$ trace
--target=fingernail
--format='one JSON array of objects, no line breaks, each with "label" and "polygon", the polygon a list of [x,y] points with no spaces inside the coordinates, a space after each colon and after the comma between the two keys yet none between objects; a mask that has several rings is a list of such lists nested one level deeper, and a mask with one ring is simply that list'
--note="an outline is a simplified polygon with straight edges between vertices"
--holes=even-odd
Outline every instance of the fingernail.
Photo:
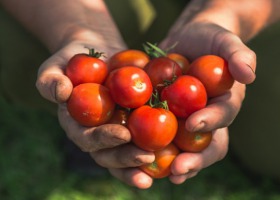
[{"label": "fingernail", "polygon": [[197,132],[204,128],[206,124],[204,123],[206,122],[201,122],[199,123],[195,126],[194,127],[192,130],[192,132]]},{"label": "fingernail", "polygon": [[154,162],[155,158],[154,154],[152,153],[149,155],[143,155],[139,156],[135,159],[135,163],[138,164],[150,164]]},{"label": "fingernail", "polygon": [[254,75],[255,76],[256,76],[255,72],[251,66],[247,64],[245,65],[251,70]]},{"label": "fingernail", "polygon": [[53,82],[51,86],[51,95],[54,101],[57,102],[56,92],[57,82]]}]

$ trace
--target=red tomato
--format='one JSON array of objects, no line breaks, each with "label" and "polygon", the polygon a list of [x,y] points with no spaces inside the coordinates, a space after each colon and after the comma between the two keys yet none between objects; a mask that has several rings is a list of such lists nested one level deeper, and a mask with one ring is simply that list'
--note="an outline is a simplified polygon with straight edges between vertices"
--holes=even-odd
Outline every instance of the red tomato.
[{"label": "red tomato", "polygon": [[77,122],[84,126],[97,126],[106,123],[111,117],[115,108],[115,104],[113,100],[110,95],[109,90],[105,87],[99,84],[93,83],[85,83],[79,85],[74,88],[70,97],[67,103],[67,107],[70,114]]},{"label": "red tomato", "polygon": [[168,86],[163,89],[161,93],[161,100],[164,101],[166,100],[170,111],[174,113],[177,117],[186,118],[194,112],[199,110],[205,107],[207,102],[207,96],[205,88],[201,82],[196,78],[191,76],[186,75],[182,75],[175,80],[175,82]]},{"label": "red tomato", "polygon": [[145,67],[144,69],[149,76],[151,80],[153,87],[156,88],[160,85],[163,85],[165,81],[171,81],[175,78],[182,75],[182,70],[178,64],[176,62],[169,58],[165,57],[158,57],[160,58],[155,58],[150,61]]},{"label": "red tomato", "polygon": [[119,68],[111,72],[108,77],[105,84],[109,89],[113,99],[118,104],[122,107],[129,108],[136,108],[141,106],[145,104],[150,98],[152,94],[153,90],[151,82],[148,76],[145,71],[137,67],[129,66],[125,67]]},{"label": "red tomato", "polygon": [[133,66],[141,68],[145,68],[144,67],[149,61],[150,60],[148,55],[144,52],[139,50],[129,49],[128,50],[124,50],[117,53],[112,56],[109,60],[107,64],[108,64],[109,71],[126,66]]},{"label": "red tomato", "polygon": [[190,65],[190,63],[188,59],[182,55],[177,53],[171,53],[167,54],[167,57],[173,60],[181,67],[183,75],[184,74],[186,74],[189,69]]},{"label": "red tomato", "polygon": [[82,83],[97,83],[102,84],[105,79],[108,73],[108,71],[106,63],[100,59],[99,60],[100,53],[96,52],[95,54],[92,49],[91,51],[90,49],[90,54],[77,54],[72,57],[69,61],[66,67],[66,72],[65,72],[67,76],[71,81],[73,85],[74,86],[78,85]]},{"label": "red tomato", "polygon": [[127,122],[129,114],[129,110],[124,108],[117,108],[114,112],[112,117],[111,118],[108,122],[109,123],[114,124],[118,124],[126,126],[127,124]]},{"label": "red tomato", "polygon": [[174,144],[170,143],[169,145],[164,148],[154,152],[155,154],[155,160],[154,162],[150,164],[146,164],[139,167],[142,170],[153,178],[163,178],[168,176],[171,175],[171,170],[170,168],[173,161],[179,153],[179,150]]},{"label": "red tomato", "polygon": [[185,125],[185,120],[181,119],[179,120],[178,121],[178,128],[177,133],[173,141],[173,142],[177,147],[183,151],[190,152],[200,152],[207,148],[211,142],[212,140],[212,132],[190,132],[186,130]]},{"label": "red tomato", "polygon": [[177,125],[177,120],[173,113],[168,110],[161,108],[153,108],[147,105],[144,105],[134,110],[129,116],[127,126],[130,131],[132,138],[132,140],[136,145],[144,150],[151,151],[155,151],[160,149],[168,145],[172,141],[175,136],[177,129],[178,123]]},{"label": "red tomato", "polygon": [[218,56],[214,55],[206,55],[198,58],[191,63],[190,68],[188,72],[188,74],[196,77],[203,83],[206,89],[209,98],[210,97],[215,97],[223,94],[233,86],[234,80],[228,68],[228,64],[226,60]]}]

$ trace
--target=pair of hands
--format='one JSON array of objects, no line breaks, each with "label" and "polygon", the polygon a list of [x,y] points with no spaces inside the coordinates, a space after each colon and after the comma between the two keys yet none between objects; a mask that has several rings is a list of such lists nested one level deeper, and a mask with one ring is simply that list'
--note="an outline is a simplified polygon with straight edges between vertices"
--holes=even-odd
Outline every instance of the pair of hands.
[{"label": "pair of hands", "polygon": [[[236,117],[240,109],[245,96],[245,84],[253,82],[255,78],[256,58],[254,53],[247,47],[242,42],[237,36],[218,25],[212,23],[202,22],[193,22],[189,23],[181,20],[178,20],[169,33],[165,40],[160,43],[160,47],[165,48],[177,42],[178,44],[173,50],[184,55],[192,60],[204,54],[216,54],[228,60],[230,71],[236,80],[231,90],[224,95],[211,99],[208,103],[207,107],[192,114],[186,121],[186,129],[193,131],[213,131],[213,140],[207,149],[200,153],[182,153],[177,156],[173,163],[171,168],[172,174],[168,179],[175,184],[180,184],[189,178],[193,177],[202,169],[209,166],[222,159],[226,155],[228,146],[228,127]],[[86,127],[80,126],[77,122],[72,119],[67,110],[66,103],[72,91],[73,87],[70,81],[64,74],[64,69],[69,59],[75,54],[88,51],[85,46],[94,48],[99,51],[106,52],[107,58],[121,50],[126,49],[125,45],[114,47],[109,43],[98,45],[98,43],[94,43],[88,38],[84,36],[83,40],[73,40],[66,44],[43,63],[39,70],[36,86],[43,97],[58,104],[58,115],[60,123],[69,138],[83,151],[89,153],[98,164],[108,169],[113,176],[130,185],[140,188],[148,188],[152,185],[153,179],[136,167],[154,161],[154,154],[142,150],[130,143],[131,137],[128,129],[120,125],[111,124],[103,125],[96,127]]]}]

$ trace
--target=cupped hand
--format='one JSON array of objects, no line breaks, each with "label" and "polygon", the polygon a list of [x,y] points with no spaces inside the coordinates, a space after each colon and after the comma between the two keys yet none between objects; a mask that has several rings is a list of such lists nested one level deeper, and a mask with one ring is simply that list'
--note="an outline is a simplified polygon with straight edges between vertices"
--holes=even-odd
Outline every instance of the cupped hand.
[{"label": "cupped hand", "polygon": [[185,180],[194,176],[202,169],[211,165],[220,160],[226,155],[228,148],[228,132],[227,127],[233,122],[241,108],[245,96],[246,84],[252,83],[255,79],[256,61],[256,56],[254,52],[245,45],[239,37],[228,30],[216,24],[205,21],[200,22],[194,21],[184,24],[184,21],[178,20],[171,30],[166,38],[160,45],[160,47],[166,49],[176,43],[178,44],[171,51],[184,55],[191,61],[203,55],[212,54],[220,56],[228,61],[230,71],[235,80],[233,87],[223,95],[209,99],[208,103],[206,107],[192,114],[186,121],[186,129],[193,132],[200,131],[200,132],[213,131],[213,140],[209,147],[200,153],[181,153],[174,161],[172,168],[172,174],[169,179],[174,183],[181,185]]},{"label": "cupped hand", "polygon": [[[78,124],[70,115],[67,109],[67,101],[71,94],[73,87],[71,82],[64,73],[66,64],[72,56],[78,53],[88,53],[88,48],[95,48],[96,51],[105,52],[106,56],[102,58],[107,60],[110,56],[119,51],[125,49],[125,47],[118,48],[112,47],[105,48],[104,45],[99,48],[95,45],[77,41],[73,41],[55,53],[47,60],[42,64],[39,70],[36,85],[41,95],[48,100],[58,104],[58,116],[61,127],[63,128],[68,138],[74,142],[82,151],[90,153],[93,159],[100,165],[106,168],[117,169],[122,168],[125,174],[129,174],[131,173],[129,168],[139,166],[146,163],[151,163],[154,159],[154,153],[144,151],[131,144],[130,145],[131,136],[128,130],[123,125],[107,124],[96,127],[85,127]],[[147,184],[143,186],[142,179],[138,179],[134,180],[134,177],[128,175],[124,178],[110,170],[113,175],[128,183],[137,187],[147,187],[151,184],[151,180]]]}]

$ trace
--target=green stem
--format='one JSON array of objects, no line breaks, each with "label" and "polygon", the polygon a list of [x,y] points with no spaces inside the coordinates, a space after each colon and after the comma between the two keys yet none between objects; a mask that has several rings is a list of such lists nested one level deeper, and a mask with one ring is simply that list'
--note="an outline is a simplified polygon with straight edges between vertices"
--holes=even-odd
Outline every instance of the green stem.
[{"label": "green stem", "polygon": [[157,46],[156,44],[152,44],[148,42],[147,42],[144,44],[143,45],[145,51],[150,57],[155,58],[162,57],[166,57],[167,55],[167,53],[163,50],[158,47]]},{"label": "green stem", "polygon": [[102,56],[105,57],[104,52],[99,52],[95,51],[95,49],[94,48],[84,47],[87,48],[89,51],[89,55],[90,57],[99,58]]}]

